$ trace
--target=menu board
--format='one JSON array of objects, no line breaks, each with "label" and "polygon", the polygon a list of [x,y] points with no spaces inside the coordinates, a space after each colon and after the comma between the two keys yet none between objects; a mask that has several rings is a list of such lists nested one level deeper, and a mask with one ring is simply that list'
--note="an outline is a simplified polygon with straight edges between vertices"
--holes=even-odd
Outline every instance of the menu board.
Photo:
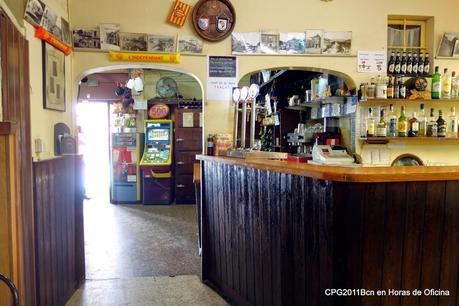
[{"label": "menu board", "polygon": [[237,57],[231,56],[208,56],[208,67],[207,90],[207,99],[211,101],[231,101],[232,88],[237,86]]}]

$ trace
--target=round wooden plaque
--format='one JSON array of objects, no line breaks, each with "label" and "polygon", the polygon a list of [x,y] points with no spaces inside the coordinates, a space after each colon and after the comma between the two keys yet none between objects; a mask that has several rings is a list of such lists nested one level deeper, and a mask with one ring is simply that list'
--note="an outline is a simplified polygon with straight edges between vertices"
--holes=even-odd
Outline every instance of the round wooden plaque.
[{"label": "round wooden plaque", "polygon": [[230,35],[234,28],[236,19],[236,16],[234,8],[229,0],[201,0],[194,6],[193,13],[193,25],[198,35],[202,37],[203,39],[214,42],[221,41]]}]

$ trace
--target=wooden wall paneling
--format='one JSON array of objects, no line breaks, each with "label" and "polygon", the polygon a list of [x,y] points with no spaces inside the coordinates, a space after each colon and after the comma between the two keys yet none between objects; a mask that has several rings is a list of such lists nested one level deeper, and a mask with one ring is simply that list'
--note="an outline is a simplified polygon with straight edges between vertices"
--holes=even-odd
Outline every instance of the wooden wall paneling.
[{"label": "wooden wall paneling", "polygon": [[[75,199],[75,222],[76,240],[75,244],[76,254],[75,276],[76,276],[75,282],[78,287],[84,283],[85,277],[85,267],[84,226],[84,207],[83,205],[85,196],[84,177],[84,167],[83,158],[79,158],[75,159],[75,167],[76,171],[75,180],[75,186],[76,190]],[[64,270],[65,268],[65,260],[64,262]]]},{"label": "wooden wall paneling", "polygon": [[[405,210],[405,226],[403,234],[404,240],[403,251],[402,274],[402,289],[411,290],[421,288],[421,273],[423,233],[424,233],[424,219],[426,199],[427,184],[423,182],[418,183],[411,183],[407,184]],[[401,305],[406,306],[419,305],[419,297],[411,295],[401,298]]]},{"label": "wooden wall paneling", "polygon": [[[422,246],[421,288],[426,289],[430,288],[435,289],[439,288],[440,282],[440,267],[442,246],[443,238],[444,210],[446,183],[444,182],[429,182],[427,185],[427,194],[425,210],[424,223],[423,248]],[[438,297],[435,297],[422,295],[420,301],[420,306],[438,305]]]},{"label": "wooden wall paneling", "polygon": [[445,215],[443,232],[442,234],[443,238],[440,279],[440,284],[439,289],[450,291],[450,296],[446,297],[439,297],[439,306],[453,306],[457,305],[458,292],[457,292],[459,268],[459,200],[454,196],[459,194],[459,182],[447,182],[446,184]]},{"label": "wooden wall paneling", "polygon": [[[402,290],[402,267],[403,245],[404,241],[402,233],[405,227],[406,185],[405,183],[388,183],[386,186],[386,215],[384,243],[383,275],[382,282],[382,288],[387,291],[391,289]],[[382,306],[401,306],[401,296],[391,296],[387,295],[382,297]]]}]

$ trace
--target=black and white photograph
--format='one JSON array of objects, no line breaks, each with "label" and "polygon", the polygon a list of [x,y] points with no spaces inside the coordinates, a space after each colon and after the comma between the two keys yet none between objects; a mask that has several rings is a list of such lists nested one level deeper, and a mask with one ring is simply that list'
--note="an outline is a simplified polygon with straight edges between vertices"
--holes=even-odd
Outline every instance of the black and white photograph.
[{"label": "black and white photograph", "polygon": [[443,35],[438,49],[437,56],[447,57],[451,57],[455,51],[456,40],[457,41],[458,40],[458,36],[459,34],[454,32],[445,32]]},{"label": "black and white photograph", "polygon": [[260,32],[254,32],[236,33],[232,32],[232,54],[256,54],[260,52],[261,37]]},{"label": "black and white photograph", "polygon": [[70,31],[70,27],[69,23],[65,19],[61,17],[61,22],[62,40],[63,42],[69,45],[72,45],[72,36]]},{"label": "black and white photograph", "polygon": [[305,42],[305,53],[308,54],[321,54],[322,52],[323,38],[323,30],[306,30],[305,37],[306,35]]},{"label": "black and white photograph", "polygon": [[280,33],[279,40],[279,53],[282,54],[304,54],[305,52],[305,33],[298,32],[296,33]]},{"label": "black and white photograph", "polygon": [[172,35],[148,35],[147,48],[148,52],[169,53],[175,53],[176,51],[176,37]]},{"label": "black and white photograph", "polygon": [[43,69],[44,73],[43,84],[43,104],[44,108],[64,112],[65,110],[65,56],[63,52],[44,42],[42,43],[43,52]]},{"label": "black and white photograph", "polygon": [[[46,6],[41,23],[40,25],[50,32],[54,34],[55,34],[56,30],[57,29],[55,28],[60,26],[60,24],[58,26],[58,17],[56,13],[48,6]],[[59,22],[60,23],[60,19]]]},{"label": "black and white photograph", "polygon": [[350,54],[351,52],[352,36],[352,32],[348,31],[342,31],[338,32],[324,32],[322,54],[339,55],[343,55]]},{"label": "black and white photograph", "polygon": [[121,50],[126,51],[147,51],[147,35],[142,33],[125,33],[121,32],[119,35],[120,45]]},{"label": "black and white photograph", "polygon": [[102,23],[104,24],[100,24],[100,39],[101,49],[104,50],[120,50],[119,36],[120,32],[120,25],[118,24],[114,24]]},{"label": "black and white photograph", "polygon": [[27,4],[25,12],[24,19],[30,23],[35,26],[41,24],[41,22],[45,9],[46,6],[42,1],[38,0],[29,0]]},{"label": "black and white photograph", "polygon": [[89,49],[100,49],[100,39],[99,30],[95,29],[78,28],[73,30],[73,44],[74,48]]},{"label": "black and white photograph", "polygon": [[275,31],[262,31],[261,34],[260,47],[261,53],[270,54],[277,54],[279,50],[279,33]]},{"label": "black and white photograph", "polygon": [[453,53],[453,57],[459,57],[459,40],[456,40]]},{"label": "black and white photograph", "polygon": [[183,53],[198,54],[203,53],[203,41],[193,36],[179,36],[178,43],[178,51],[179,53]]}]

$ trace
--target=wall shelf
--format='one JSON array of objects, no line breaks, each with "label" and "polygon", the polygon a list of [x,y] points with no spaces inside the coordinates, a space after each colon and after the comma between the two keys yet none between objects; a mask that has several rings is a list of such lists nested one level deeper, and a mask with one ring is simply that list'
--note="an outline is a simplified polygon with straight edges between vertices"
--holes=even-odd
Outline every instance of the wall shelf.
[{"label": "wall shelf", "polygon": [[459,99],[434,99],[430,100],[422,99],[369,99],[366,101],[359,101],[358,104],[360,106],[369,106],[380,105],[387,106],[391,104],[400,104],[405,103],[409,104],[416,103],[425,103],[423,104],[430,103],[438,104],[441,103],[459,103]]},{"label": "wall shelf", "polygon": [[369,137],[367,138],[360,138],[360,140],[366,142],[370,144],[385,144],[392,141],[438,141],[459,142],[459,138],[434,137]]}]

